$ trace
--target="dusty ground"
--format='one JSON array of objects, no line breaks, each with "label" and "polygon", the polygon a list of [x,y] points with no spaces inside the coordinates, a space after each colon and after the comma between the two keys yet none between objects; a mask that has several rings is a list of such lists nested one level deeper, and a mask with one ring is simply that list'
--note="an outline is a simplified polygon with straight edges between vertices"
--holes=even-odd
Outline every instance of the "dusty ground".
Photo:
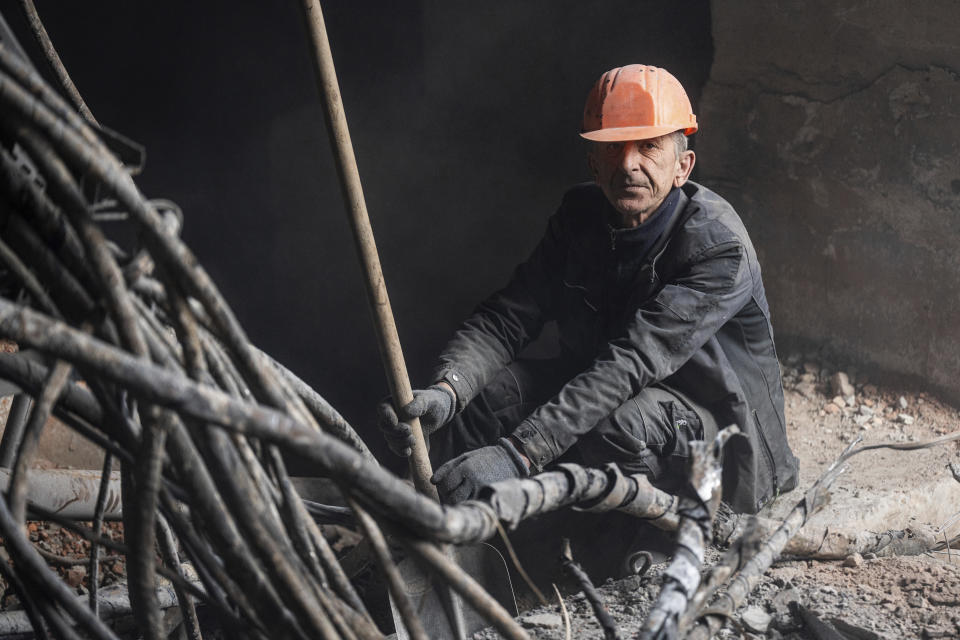
[{"label": "dusty ground", "polygon": [[[945,550],[912,557],[857,557],[832,561],[793,560],[780,562],[769,571],[745,608],[738,612],[743,634],[750,638],[960,638],[960,550],[949,556]],[[864,374],[845,369],[851,387],[842,384],[831,364],[794,356],[784,364],[788,437],[801,462],[801,489],[805,489],[854,437],[861,436],[865,443],[925,441],[960,429],[958,410],[926,394],[876,387]],[[960,500],[947,464],[960,462],[960,446],[955,443],[917,452],[871,451],[852,459],[847,472],[834,484],[833,500],[817,518],[876,530],[913,528],[936,533],[960,547]],[[636,633],[660,587],[659,575],[665,565],[657,565],[647,576],[607,582],[600,587],[603,600],[626,638]],[[544,640],[565,638],[564,622],[557,606],[533,609],[520,618],[533,637]],[[571,638],[604,638],[583,593],[564,596],[571,617]],[[801,497],[797,491],[782,497],[769,513],[779,514]],[[836,635],[816,635],[817,620],[832,627]],[[477,634],[477,639],[499,637],[489,630]],[[738,637],[740,632],[730,630],[727,637]]]}]

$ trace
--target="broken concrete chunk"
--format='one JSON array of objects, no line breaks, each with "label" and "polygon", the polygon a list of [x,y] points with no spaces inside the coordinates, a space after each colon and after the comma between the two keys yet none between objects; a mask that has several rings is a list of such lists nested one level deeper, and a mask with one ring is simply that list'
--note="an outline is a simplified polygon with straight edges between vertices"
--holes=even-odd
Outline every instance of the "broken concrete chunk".
[{"label": "broken concrete chunk", "polygon": [[907,414],[900,413],[902,414],[898,414],[898,421],[906,425],[912,425],[915,421],[914,417]]},{"label": "broken concrete chunk", "polygon": [[851,396],[855,394],[855,390],[846,373],[842,372],[836,372],[831,378],[831,387],[834,394],[846,397]]},{"label": "broken concrete chunk", "polygon": [[864,558],[863,558],[860,553],[854,553],[849,555],[843,560],[842,564],[844,567],[857,568],[862,566],[864,562]]},{"label": "broken concrete chunk", "polygon": [[520,620],[522,625],[529,628],[559,628],[562,624],[562,620],[561,615],[549,613],[542,613],[525,617]]},{"label": "broken concrete chunk", "polygon": [[904,396],[900,396],[898,400],[898,404],[901,409],[907,409],[908,407],[908,403],[905,397]]},{"label": "broken concrete chunk", "polygon": [[810,400],[816,399],[817,395],[816,389],[815,385],[811,382],[800,382],[796,387],[797,392],[804,396],[806,398]]},{"label": "broken concrete chunk", "polygon": [[765,633],[769,627],[772,617],[764,610],[757,606],[749,606],[744,611],[740,618],[747,629],[755,633]]}]

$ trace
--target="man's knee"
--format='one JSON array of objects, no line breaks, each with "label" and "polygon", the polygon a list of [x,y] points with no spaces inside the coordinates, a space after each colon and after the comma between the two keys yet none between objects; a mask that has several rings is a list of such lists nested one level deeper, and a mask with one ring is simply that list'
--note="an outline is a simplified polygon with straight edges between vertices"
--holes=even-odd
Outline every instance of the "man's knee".
[{"label": "man's knee", "polygon": [[682,480],[689,452],[689,441],[703,438],[703,429],[701,417],[677,397],[663,389],[653,388],[645,390],[619,407],[580,440],[579,448],[584,461],[591,466],[614,461],[625,473],[644,473],[655,483],[672,485]]}]

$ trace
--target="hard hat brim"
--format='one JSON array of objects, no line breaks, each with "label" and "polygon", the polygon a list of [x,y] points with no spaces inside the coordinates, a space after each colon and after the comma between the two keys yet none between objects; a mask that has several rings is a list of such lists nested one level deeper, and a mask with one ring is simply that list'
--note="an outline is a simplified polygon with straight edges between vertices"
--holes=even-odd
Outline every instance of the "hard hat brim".
[{"label": "hard hat brim", "polygon": [[663,125],[659,126],[640,126],[600,129],[592,131],[579,133],[582,138],[598,142],[609,142],[643,140],[654,138],[681,130],[687,135],[697,132],[697,126],[687,127],[672,125]]}]

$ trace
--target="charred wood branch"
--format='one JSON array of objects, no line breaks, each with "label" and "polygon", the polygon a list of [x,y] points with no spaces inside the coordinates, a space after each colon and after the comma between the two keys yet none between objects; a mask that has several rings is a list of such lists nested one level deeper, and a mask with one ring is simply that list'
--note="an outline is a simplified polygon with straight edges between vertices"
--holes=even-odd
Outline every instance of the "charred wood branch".
[{"label": "charred wood branch", "polygon": [[[688,611],[681,621],[680,632],[689,631],[687,638],[702,639],[711,638],[746,600],[759,583],[764,573],[782,553],[787,544],[798,532],[810,516],[826,503],[831,485],[845,469],[845,464],[851,457],[870,450],[887,449],[907,451],[924,449],[960,440],[960,431],[933,440],[917,443],[881,443],[856,447],[860,440],[855,440],[844,451],[819,477],[774,532],[764,539],[761,544],[741,547],[747,554],[734,554],[722,565],[714,568],[712,578],[705,583],[695,599],[698,606]],[[723,586],[727,586],[724,593],[714,596]]]},{"label": "charred wood branch", "polygon": [[727,441],[732,437],[740,433],[736,426],[729,426],[718,434],[712,443],[697,441],[691,444],[692,457],[690,462],[688,495],[682,498],[679,510],[680,522],[677,545],[673,559],[664,574],[662,589],[647,618],[638,637],[643,639],[678,638],[679,620],[687,609],[700,583],[700,573],[706,547],[709,542],[712,522],[720,503],[721,496],[722,450]]},{"label": "charred wood branch", "polygon": [[[936,535],[932,529],[917,527],[901,530],[889,530],[881,532],[874,532],[853,528],[840,528],[827,525],[815,527],[810,523],[801,528],[787,543],[781,553],[781,557],[826,560],[840,560],[854,553],[864,554],[871,553],[881,557],[911,555],[920,555],[938,547]],[[717,518],[714,524],[714,540],[720,544],[727,544],[741,537],[750,527],[766,537],[773,533],[782,523],[768,518],[731,513]]]},{"label": "charred wood branch", "polygon": [[587,574],[578,563],[573,560],[569,539],[564,538],[562,542],[561,559],[561,565],[564,571],[574,578],[586,597],[604,633],[605,640],[621,640],[622,636],[615,622],[603,603],[600,595]]}]

